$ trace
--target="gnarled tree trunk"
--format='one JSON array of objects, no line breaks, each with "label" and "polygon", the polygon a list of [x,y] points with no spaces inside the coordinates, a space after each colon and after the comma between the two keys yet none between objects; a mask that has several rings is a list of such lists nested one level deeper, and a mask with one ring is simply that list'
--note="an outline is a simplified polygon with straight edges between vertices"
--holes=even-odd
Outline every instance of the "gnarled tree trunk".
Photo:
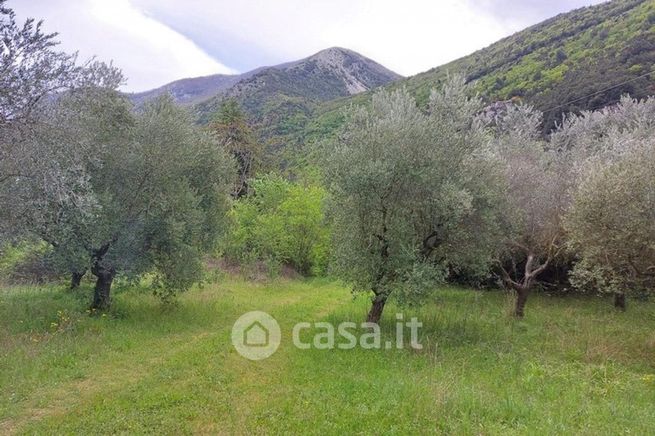
[{"label": "gnarled tree trunk", "polygon": [[94,293],[93,301],[91,307],[92,309],[101,310],[105,310],[109,308],[111,303],[110,293],[112,283],[117,270],[112,266],[108,266],[103,262],[103,258],[107,253],[112,242],[107,242],[106,244],[93,252],[93,261],[91,271],[97,278]]},{"label": "gnarled tree trunk", "polygon": [[367,318],[367,323],[373,323],[378,324],[381,318],[383,311],[385,305],[388,297],[384,296],[376,295],[372,302],[372,305],[369,311]]},{"label": "gnarled tree trunk", "polygon": [[84,276],[86,272],[86,270],[80,272],[76,271],[72,271],[71,273],[71,277],[70,290],[74,290],[80,287],[81,281]]},{"label": "gnarled tree trunk", "polygon": [[626,309],[626,297],[625,293],[620,292],[618,292],[614,294],[614,307],[620,310],[625,311]]},{"label": "gnarled tree trunk", "polygon": [[378,324],[380,320],[389,294],[384,292],[380,285],[385,282],[386,270],[386,265],[389,259],[389,242],[387,238],[387,207],[383,204],[381,209],[382,215],[382,226],[380,234],[375,235],[380,242],[379,252],[381,263],[373,284],[372,289],[374,296],[371,307],[367,316],[367,322],[370,323]]},{"label": "gnarled tree trunk", "polygon": [[516,292],[516,300],[514,312],[514,316],[518,318],[524,317],[525,308],[529,294],[537,277],[545,270],[549,263],[551,258],[550,257],[541,265],[535,268],[535,257],[531,252],[527,257],[525,268],[523,273],[523,277],[519,280],[513,280],[508,272],[502,267],[503,277],[505,284]]},{"label": "gnarled tree trunk", "polygon": [[110,295],[111,287],[115,274],[113,268],[94,267],[93,273],[97,278],[94,291],[93,301],[91,307],[92,309],[101,310],[105,310],[109,308],[111,303],[111,297]]},{"label": "gnarled tree trunk", "polygon": [[524,312],[530,290],[530,288],[520,287],[515,289],[517,294],[516,299],[514,314],[515,317],[520,318],[524,318]]}]

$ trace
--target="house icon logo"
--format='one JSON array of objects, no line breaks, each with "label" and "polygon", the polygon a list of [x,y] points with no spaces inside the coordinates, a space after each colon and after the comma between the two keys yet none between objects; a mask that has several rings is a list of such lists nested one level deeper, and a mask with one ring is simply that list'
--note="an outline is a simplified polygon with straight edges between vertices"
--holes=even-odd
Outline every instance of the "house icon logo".
[{"label": "house icon logo", "polygon": [[281,334],[279,325],[275,319],[267,313],[259,311],[253,311],[242,315],[233,325],[231,338],[233,345],[239,354],[251,360],[261,360],[271,356],[278,349],[281,339]]},{"label": "house icon logo", "polygon": [[252,325],[245,330],[243,334],[244,334],[243,343],[250,347],[266,347],[269,342],[269,333],[268,329],[258,321],[255,321]]}]

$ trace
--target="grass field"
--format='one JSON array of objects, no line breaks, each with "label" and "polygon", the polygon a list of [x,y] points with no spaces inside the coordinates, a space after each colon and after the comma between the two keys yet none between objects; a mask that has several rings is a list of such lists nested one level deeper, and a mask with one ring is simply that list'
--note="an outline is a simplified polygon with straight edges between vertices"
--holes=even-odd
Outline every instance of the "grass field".
[{"label": "grass field", "polygon": [[[132,289],[117,290],[110,314],[92,317],[86,311],[89,290],[76,294],[58,287],[0,289],[0,433],[86,433],[244,434],[253,433],[378,434],[382,433],[519,434],[655,434],[655,303],[632,303],[627,313],[616,313],[607,300],[596,298],[553,298],[535,295],[529,302],[524,321],[515,321],[507,315],[510,301],[503,293],[448,289],[437,292],[433,303],[419,310],[405,310],[405,317],[416,316],[425,324],[420,334],[424,350],[298,350],[289,341],[292,324],[301,321],[362,321],[368,306],[366,299],[352,299],[347,289],[328,281],[273,281],[269,283],[249,283],[234,279],[192,290],[180,297],[177,307],[164,307],[144,290]],[[239,356],[230,343],[231,324],[244,312],[256,309],[267,311],[282,324],[282,347],[270,358],[255,363]],[[396,307],[388,306],[383,324],[384,335],[390,335],[394,327]]]}]

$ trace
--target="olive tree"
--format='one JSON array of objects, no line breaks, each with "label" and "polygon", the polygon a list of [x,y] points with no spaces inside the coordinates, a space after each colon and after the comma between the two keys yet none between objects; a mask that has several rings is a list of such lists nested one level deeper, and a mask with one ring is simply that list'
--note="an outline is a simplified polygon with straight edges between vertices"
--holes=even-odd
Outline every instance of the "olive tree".
[{"label": "olive tree", "polygon": [[88,163],[97,161],[100,156],[99,146],[106,143],[108,138],[116,135],[116,126],[126,126],[131,117],[127,102],[114,91],[98,89],[72,91],[42,104],[32,115],[28,128],[20,129],[21,134],[12,138],[10,146],[19,151],[15,156],[25,163],[20,166],[21,171],[2,185],[3,221],[9,225],[14,237],[26,237],[35,236],[49,243],[55,251],[64,254],[56,257],[58,265],[72,273],[72,286],[76,285],[85,269],[78,269],[79,257],[85,254],[64,249],[65,241],[74,240],[73,234],[78,233],[92,222],[99,211],[99,203],[91,182]]},{"label": "olive tree", "polygon": [[498,262],[504,284],[516,292],[515,316],[523,317],[528,296],[542,273],[565,252],[565,234],[562,224],[562,218],[569,204],[570,167],[566,156],[561,152],[548,149],[546,142],[539,138],[541,115],[528,106],[508,106],[494,121],[497,136],[495,149],[503,162],[507,189],[503,204],[503,227],[505,232],[504,243],[499,251]]},{"label": "olive tree", "polygon": [[[98,78],[90,74],[87,67],[94,64],[93,62],[81,66],[76,64],[76,55],[57,51],[56,34],[47,34],[42,32],[42,23],[30,18],[21,25],[17,23],[14,11],[6,6],[6,0],[0,0],[0,126],[28,120],[41,101],[60,92],[90,84],[98,84]],[[109,84],[120,77],[120,73],[115,69],[114,74],[102,77]]]},{"label": "olive tree", "polygon": [[87,168],[92,188],[98,203],[98,211],[93,220],[76,234],[76,240],[66,246],[87,250],[91,272],[97,277],[93,307],[103,309],[109,306],[111,284],[117,272],[136,277],[146,272],[154,273],[154,284],[158,293],[166,298],[176,291],[185,289],[202,277],[202,254],[213,247],[226,214],[232,161],[211,135],[193,124],[188,114],[176,106],[168,96],[146,104],[141,113],[137,114],[127,129],[120,127],[116,137],[98,147],[96,157],[88,162]]},{"label": "olive tree", "polygon": [[584,114],[569,121],[570,130],[578,134],[578,141],[591,151],[579,166],[579,186],[574,192],[574,201],[565,221],[572,247],[580,259],[573,272],[572,281],[578,288],[614,294],[615,307],[626,309],[626,295],[635,292],[652,291],[655,287],[655,140],[655,103],[653,99],[640,102],[625,97],[620,104],[600,112]]},{"label": "olive tree", "polygon": [[[48,158],[57,171],[39,167],[30,177],[16,178],[9,191],[8,205],[25,204],[24,208],[11,207],[15,214],[12,222],[26,234],[32,234],[52,244],[55,260],[69,271],[80,274],[87,270],[97,277],[92,308],[103,309],[109,308],[111,284],[118,273],[132,278],[151,272],[156,291],[165,298],[201,279],[201,255],[212,248],[220,232],[227,207],[232,161],[225,151],[210,134],[193,124],[189,115],[166,97],[145,105],[141,113],[131,113],[129,104],[117,93],[94,93],[88,94],[69,93],[52,102],[25,142],[27,147]],[[59,189],[65,182],[67,189]]]},{"label": "olive tree", "polygon": [[[40,22],[29,19],[22,25],[17,24],[14,12],[7,7],[5,0],[0,0],[0,204],[0,234],[3,238],[18,237],[25,226],[20,225],[41,207],[36,198],[45,199],[44,195],[56,200],[63,205],[89,203],[84,193],[88,188],[86,176],[80,172],[79,154],[67,145],[81,139],[69,129],[63,129],[57,118],[62,116],[62,111],[52,114],[57,99],[62,95],[113,92],[123,80],[119,70],[103,63],[90,61],[83,65],[76,65],[76,56],[57,51],[56,34],[46,34],[42,32]],[[47,118],[53,122],[44,122]]]},{"label": "olive tree", "polygon": [[29,20],[22,27],[17,25],[14,14],[0,2],[2,41],[0,107],[0,193],[3,234],[21,237],[34,235],[50,243],[57,261],[77,276],[88,269],[97,277],[92,307],[103,309],[109,307],[111,286],[116,273],[135,277],[151,272],[156,290],[164,296],[185,289],[200,278],[202,253],[212,248],[226,211],[229,175],[232,171],[232,161],[214,136],[194,125],[188,114],[174,105],[170,98],[163,98],[148,105],[136,114],[127,100],[116,91],[122,79],[119,70],[98,62],[77,66],[75,56],[55,51],[55,35],[42,34],[39,23]]},{"label": "olive tree", "polygon": [[488,142],[482,125],[477,122],[476,114],[480,109],[480,100],[466,96],[468,91],[461,78],[455,78],[442,90],[431,93],[428,114],[421,111],[412,97],[404,90],[378,92],[373,97],[370,109],[354,108],[338,140],[326,151],[325,164],[329,190],[331,194],[330,212],[333,220],[335,267],[337,274],[351,284],[355,292],[372,292],[373,298],[367,321],[378,323],[390,295],[404,303],[419,303],[432,286],[456,271],[471,270],[471,274],[485,274],[492,257],[497,218],[496,209],[500,177],[494,160],[486,146]]},{"label": "olive tree", "polygon": [[625,295],[637,291],[652,291],[655,287],[655,141],[647,140],[613,162],[591,164],[588,173],[575,195],[575,202],[567,221],[571,242],[582,259],[574,269],[574,283],[583,288],[592,288],[615,295],[615,306],[625,309]]}]

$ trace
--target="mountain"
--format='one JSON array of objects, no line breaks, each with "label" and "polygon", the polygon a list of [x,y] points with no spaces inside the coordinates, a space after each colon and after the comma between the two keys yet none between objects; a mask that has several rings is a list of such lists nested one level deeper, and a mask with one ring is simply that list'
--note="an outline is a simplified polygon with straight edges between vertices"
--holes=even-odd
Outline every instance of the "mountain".
[{"label": "mountain", "polygon": [[138,93],[131,93],[127,95],[137,106],[148,100],[153,99],[168,92],[177,103],[184,105],[192,105],[208,99],[225,90],[233,86],[240,81],[248,78],[257,73],[261,69],[256,69],[245,73],[234,75],[225,75],[221,74],[192,78],[187,78],[175,81],[155,89]]},{"label": "mountain", "polygon": [[212,98],[200,103],[196,107],[200,122],[207,122],[220,105],[222,99],[229,98],[236,99],[250,116],[253,123],[258,127],[264,138],[268,139],[295,134],[302,131],[320,103],[370,90],[397,80],[402,77],[379,64],[351,50],[336,47],[324,50],[304,59],[272,67],[263,68]]},{"label": "mountain", "polygon": [[[426,103],[430,89],[444,82],[449,74],[463,74],[479,93],[490,103],[512,99],[520,99],[544,111],[544,130],[549,132],[564,113],[599,108],[618,101],[622,94],[629,94],[638,99],[655,93],[655,0],[615,0],[594,6],[582,8],[554,17],[497,42],[468,56],[409,78],[395,82],[390,87],[404,86],[418,98],[419,102]],[[350,104],[365,103],[370,96],[369,92],[356,97],[331,101],[318,109],[316,118],[308,125],[303,140],[324,136],[340,124],[342,108]]]},{"label": "mountain", "polygon": [[225,98],[235,98],[246,111],[263,139],[274,146],[303,144],[331,135],[343,122],[343,108],[355,104],[366,104],[373,89],[383,86],[391,89],[403,86],[416,96],[420,104],[425,104],[431,88],[437,87],[451,74],[463,74],[481,96],[490,104],[498,101],[521,100],[544,112],[544,132],[550,131],[565,113],[598,108],[614,103],[625,93],[639,99],[655,93],[655,0],[616,0],[579,9],[554,17],[499,41],[468,56],[405,79],[371,60],[350,50],[331,47],[305,59],[271,67],[264,67],[238,76],[213,76],[178,81],[155,90],[133,96],[135,101],[169,91],[181,103],[190,105],[197,113],[199,122],[206,124]]},{"label": "mountain", "polygon": [[323,102],[364,92],[389,83],[402,77],[370,59],[348,49],[334,47],[319,52],[307,58],[270,67],[262,67],[240,75],[216,75],[178,80],[153,90],[128,95],[136,105],[165,93],[170,93],[177,103],[194,107],[200,123],[207,123],[225,98],[237,99],[265,140],[274,142],[278,136],[286,137],[302,131],[318,105]]}]

